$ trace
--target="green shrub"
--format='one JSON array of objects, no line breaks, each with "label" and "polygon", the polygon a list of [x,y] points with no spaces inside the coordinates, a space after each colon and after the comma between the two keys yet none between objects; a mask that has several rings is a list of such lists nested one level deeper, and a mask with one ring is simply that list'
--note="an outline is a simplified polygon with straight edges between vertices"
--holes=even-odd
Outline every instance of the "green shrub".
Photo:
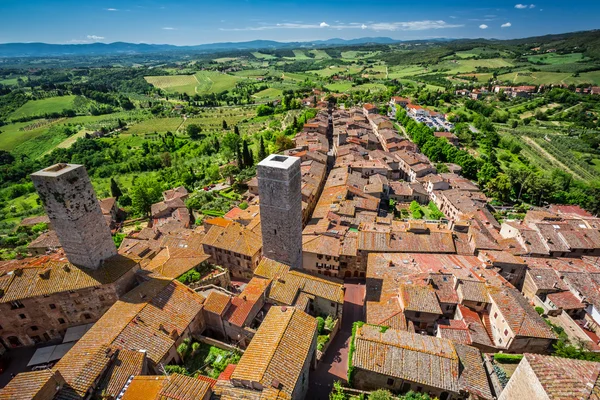
[{"label": "green shrub", "polygon": [[325,328],[330,331],[332,331],[334,327],[335,321],[331,315],[328,315],[326,319],[325,320]]},{"label": "green shrub", "polygon": [[239,204],[239,208],[243,210],[246,210],[248,207],[249,206],[247,202],[243,202]]},{"label": "green shrub", "polygon": [[523,355],[521,354],[511,354],[497,353],[495,354],[494,355],[494,360],[501,363],[519,363],[523,357]]},{"label": "green shrub", "polygon": [[330,335],[328,334],[324,335],[320,335],[318,336],[317,345],[317,349],[322,352],[325,345],[330,339]]},{"label": "green shrub", "polygon": [[325,325],[325,321],[322,317],[318,316],[317,318],[316,316],[317,324],[317,328],[318,334],[321,334],[323,331]]},{"label": "green shrub", "polygon": [[536,312],[540,315],[543,315],[545,311],[544,310],[542,307],[536,306],[535,308]]}]

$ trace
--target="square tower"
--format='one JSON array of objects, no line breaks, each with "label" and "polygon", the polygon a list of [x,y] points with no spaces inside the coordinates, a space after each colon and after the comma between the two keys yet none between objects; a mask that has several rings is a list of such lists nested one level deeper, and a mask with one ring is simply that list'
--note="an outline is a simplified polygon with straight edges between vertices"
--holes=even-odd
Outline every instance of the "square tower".
[{"label": "square tower", "polygon": [[263,256],[298,269],[302,268],[302,207],[300,158],[273,154],[269,156],[260,162],[257,167],[258,184],[260,204],[260,213],[263,247]]},{"label": "square tower", "polygon": [[69,261],[76,266],[92,269],[96,269],[100,267],[103,261],[117,254],[117,250],[112,238],[110,230],[104,218],[98,201],[92,185],[84,166],[73,164],[64,164],[60,163],[36,172],[31,175],[35,187],[45,207],[48,216]]}]

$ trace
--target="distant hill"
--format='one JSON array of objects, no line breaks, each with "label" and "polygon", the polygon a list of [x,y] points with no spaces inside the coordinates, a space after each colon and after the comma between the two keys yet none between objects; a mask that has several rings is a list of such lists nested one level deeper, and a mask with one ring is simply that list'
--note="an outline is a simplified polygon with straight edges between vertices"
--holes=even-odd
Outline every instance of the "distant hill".
[{"label": "distant hill", "polygon": [[373,38],[363,38],[347,40],[338,38],[320,41],[306,42],[281,42],[265,40],[257,40],[245,42],[229,42],[206,44],[191,46],[179,46],[164,44],[139,44],[120,42],[109,43],[73,44],[20,43],[12,43],[0,44],[0,57],[39,57],[79,55],[88,55],[86,56],[117,54],[145,54],[165,52],[190,51],[204,52],[234,50],[248,50],[292,48],[324,46],[342,46],[366,44],[388,44],[399,43],[400,41],[385,37],[377,37]]}]

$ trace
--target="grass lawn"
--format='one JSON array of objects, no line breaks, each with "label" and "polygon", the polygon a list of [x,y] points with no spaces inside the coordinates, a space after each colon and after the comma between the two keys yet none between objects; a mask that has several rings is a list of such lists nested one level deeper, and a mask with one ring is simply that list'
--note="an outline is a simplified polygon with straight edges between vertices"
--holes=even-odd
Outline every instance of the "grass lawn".
[{"label": "grass lawn", "polygon": [[536,63],[541,62],[545,64],[550,64],[555,65],[573,63],[589,59],[584,57],[582,53],[574,53],[561,55],[556,53],[551,53],[547,54],[536,55],[528,57],[528,61],[532,63]]},{"label": "grass lawn", "polygon": [[341,81],[333,83],[332,83],[325,86],[328,90],[336,92],[345,92],[349,90],[353,87],[353,83],[348,81]]},{"label": "grass lawn", "polygon": [[72,109],[73,103],[75,96],[73,95],[53,97],[39,100],[30,100],[11,114],[11,118],[19,118],[40,115],[40,116],[48,113],[61,112],[66,109]]},{"label": "grass lawn", "polygon": [[131,135],[136,134],[140,135],[143,134],[150,134],[156,132],[160,133],[164,133],[168,131],[175,132],[182,123],[183,119],[179,117],[173,117],[171,118],[155,118],[146,120],[130,126],[128,129],[127,134]]}]

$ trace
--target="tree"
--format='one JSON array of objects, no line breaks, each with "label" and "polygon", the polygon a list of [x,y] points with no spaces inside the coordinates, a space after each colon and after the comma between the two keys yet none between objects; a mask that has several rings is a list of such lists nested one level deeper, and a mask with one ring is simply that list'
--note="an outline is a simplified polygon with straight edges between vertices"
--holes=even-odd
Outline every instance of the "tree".
[{"label": "tree", "polygon": [[409,205],[409,209],[414,219],[421,219],[424,215],[421,209],[421,207],[419,203],[413,200]]},{"label": "tree", "polygon": [[110,184],[111,195],[118,200],[122,195],[123,194],[114,178],[111,177]]},{"label": "tree", "polygon": [[290,149],[294,148],[295,145],[292,139],[284,135],[279,135],[276,139],[277,152],[281,152]]},{"label": "tree", "polygon": [[236,157],[239,152],[239,149],[241,140],[240,136],[239,136],[232,132],[228,132],[223,138],[221,143],[223,147],[227,157],[229,159]]},{"label": "tree", "polygon": [[388,390],[382,389],[380,389],[370,393],[368,397],[368,400],[394,400],[394,396]]},{"label": "tree", "polygon": [[237,125],[235,125],[234,128],[234,133],[239,136],[240,134],[239,129]]},{"label": "tree", "polygon": [[137,179],[130,192],[131,200],[132,198],[132,206],[137,214],[146,215],[150,214],[152,204],[160,201],[162,194],[161,184],[157,180],[142,176]]},{"label": "tree", "polygon": [[259,143],[259,148],[258,155],[259,161],[261,161],[267,157],[267,152],[265,147],[264,140],[262,136],[260,136]]},{"label": "tree", "polygon": [[223,120],[222,124],[222,128],[225,130],[229,129],[228,128],[228,126],[226,120]]},{"label": "tree", "polygon": [[15,160],[14,156],[10,153],[9,152],[4,150],[0,150],[0,165],[5,165],[12,164]]},{"label": "tree", "polygon": [[227,181],[231,184],[232,180],[233,182],[233,177],[239,173],[240,169],[236,165],[230,164],[228,164],[221,168],[221,173],[223,177],[227,179]]},{"label": "tree", "polygon": [[346,396],[344,392],[340,381],[335,381],[337,382],[334,382],[332,391],[329,396],[329,400],[346,400]]},{"label": "tree", "polygon": [[186,127],[186,131],[190,139],[195,140],[199,139],[201,136],[202,129],[199,125],[195,124],[191,124]]},{"label": "tree", "polygon": [[486,162],[477,174],[478,181],[481,187],[485,186],[490,180],[491,180],[495,178],[498,174],[498,170],[492,163],[488,162]]},{"label": "tree", "polygon": [[496,198],[501,201],[505,202],[509,201],[511,196],[512,190],[512,185],[509,178],[506,174],[502,174],[502,173],[497,176],[489,181],[485,187],[488,192],[492,197]]},{"label": "tree", "polygon": [[253,155],[249,148],[248,143],[246,139],[244,139],[242,143],[242,158],[243,166],[246,167],[250,167],[254,165],[254,162]]}]

